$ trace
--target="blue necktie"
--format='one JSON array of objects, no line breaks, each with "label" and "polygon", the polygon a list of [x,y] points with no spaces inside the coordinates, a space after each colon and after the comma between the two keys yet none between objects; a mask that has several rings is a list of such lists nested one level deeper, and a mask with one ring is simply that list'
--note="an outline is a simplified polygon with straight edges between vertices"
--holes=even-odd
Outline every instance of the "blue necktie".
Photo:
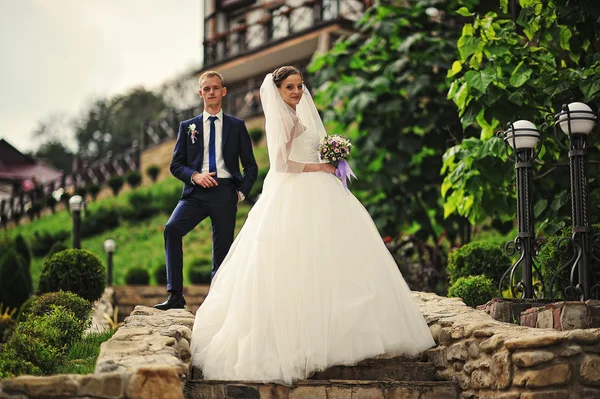
[{"label": "blue necktie", "polygon": [[209,173],[217,172],[216,161],[216,131],[215,120],[218,119],[216,116],[209,116],[210,123],[210,127],[209,150]]}]

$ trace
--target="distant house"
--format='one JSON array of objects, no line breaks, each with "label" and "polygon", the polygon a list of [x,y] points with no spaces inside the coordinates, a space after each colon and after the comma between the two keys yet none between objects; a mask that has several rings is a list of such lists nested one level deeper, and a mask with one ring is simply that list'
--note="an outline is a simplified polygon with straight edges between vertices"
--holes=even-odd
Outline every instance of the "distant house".
[{"label": "distant house", "polygon": [[36,160],[29,156],[22,153],[10,144],[5,139],[0,139],[0,199],[7,199],[23,191],[26,192],[32,190],[36,184],[41,184],[58,179],[62,176],[61,171]]}]

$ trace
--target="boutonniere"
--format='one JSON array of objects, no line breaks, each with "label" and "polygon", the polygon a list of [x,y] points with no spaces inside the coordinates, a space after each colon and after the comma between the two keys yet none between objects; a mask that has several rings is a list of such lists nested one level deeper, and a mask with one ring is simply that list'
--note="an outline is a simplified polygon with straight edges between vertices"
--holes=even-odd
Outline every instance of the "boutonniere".
[{"label": "boutonniere", "polygon": [[196,133],[197,133],[195,124],[192,124],[188,126],[189,133],[191,137],[192,144],[194,144],[196,141]]}]

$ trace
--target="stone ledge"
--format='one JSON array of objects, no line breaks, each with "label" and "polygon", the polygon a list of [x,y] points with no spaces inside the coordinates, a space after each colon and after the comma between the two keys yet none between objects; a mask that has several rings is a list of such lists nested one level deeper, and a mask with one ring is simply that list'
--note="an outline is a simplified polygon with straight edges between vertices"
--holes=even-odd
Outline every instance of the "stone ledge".
[{"label": "stone ledge", "polygon": [[473,309],[454,298],[443,298],[431,293],[414,293],[438,346],[428,351],[429,360],[435,364],[438,378],[456,381],[462,392],[460,398],[547,398],[546,392],[568,392],[566,398],[593,397],[588,395],[600,393],[600,375],[597,371],[600,367],[600,329],[578,329],[566,331],[532,328],[497,321],[491,318],[485,311]]},{"label": "stone ledge", "polygon": [[24,376],[0,381],[0,399],[83,398],[108,399],[131,398],[174,399],[183,399],[183,381],[188,372],[191,355],[190,351],[191,329],[195,317],[190,312],[183,310],[161,311],[139,305],[125,321],[125,325],[119,329],[111,339],[102,344],[100,355],[97,361],[95,374],[85,375],[61,375],[40,377]]}]

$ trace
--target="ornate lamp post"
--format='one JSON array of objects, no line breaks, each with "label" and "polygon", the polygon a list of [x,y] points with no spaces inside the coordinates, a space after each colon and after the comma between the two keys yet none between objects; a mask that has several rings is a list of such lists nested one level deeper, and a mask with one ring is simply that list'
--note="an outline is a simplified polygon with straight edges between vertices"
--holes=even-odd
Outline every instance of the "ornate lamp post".
[{"label": "ornate lamp post", "polygon": [[107,286],[112,286],[113,268],[113,255],[116,248],[116,244],[114,240],[109,239],[104,242],[104,249],[107,254]]},{"label": "ornate lamp post", "polygon": [[73,195],[69,200],[69,209],[70,209],[73,221],[73,248],[80,249],[81,247],[80,233],[81,223],[81,211],[84,206],[83,198],[78,195]]},{"label": "ornate lamp post", "polygon": [[572,237],[560,240],[558,244],[559,250],[566,251],[565,241],[570,242],[574,250],[574,254],[557,272],[552,278],[550,284],[551,293],[554,293],[553,288],[555,279],[565,270],[571,266],[570,279],[570,285],[564,290],[568,299],[587,300],[593,296],[597,297],[600,292],[600,283],[595,283],[592,275],[593,265],[600,266],[600,260],[592,253],[592,243],[599,236],[593,236],[590,220],[588,170],[587,151],[594,143],[588,143],[588,137],[596,124],[598,119],[589,106],[579,102],[575,102],[568,105],[563,105],[561,112],[555,115],[555,134],[558,141],[563,148],[568,149],[559,140],[557,124],[570,140],[569,154],[570,164],[570,178],[572,213]]},{"label": "ornate lamp post", "polygon": [[[541,135],[534,124],[525,120],[520,120],[513,123],[509,123],[508,128],[504,133],[500,132],[504,139],[505,149],[509,159],[515,163],[517,192],[517,206],[518,234],[516,238],[506,244],[505,250],[510,256],[519,251],[520,255],[518,259],[503,275],[499,283],[500,296],[502,297],[502,290],[506,277],[510,276],[508,282],[513,297],[525,299],[539,298],[543,296],[544,287],[541,273],[533,260],[538,251],[542,240],[535,238],[532,195],[533,191],[533,178],[532,173],[533,161],[538,157],[539,153],[534,151],[540,140]],[[520,265],[522,280],[515,283],[515,274]],[[534,267],[541,281],[533,285],[533,277]],[[513,151],[514,158],[509,154],[509,146]],[[545,123],[542,127],[542,132],[546,127]]]}]

